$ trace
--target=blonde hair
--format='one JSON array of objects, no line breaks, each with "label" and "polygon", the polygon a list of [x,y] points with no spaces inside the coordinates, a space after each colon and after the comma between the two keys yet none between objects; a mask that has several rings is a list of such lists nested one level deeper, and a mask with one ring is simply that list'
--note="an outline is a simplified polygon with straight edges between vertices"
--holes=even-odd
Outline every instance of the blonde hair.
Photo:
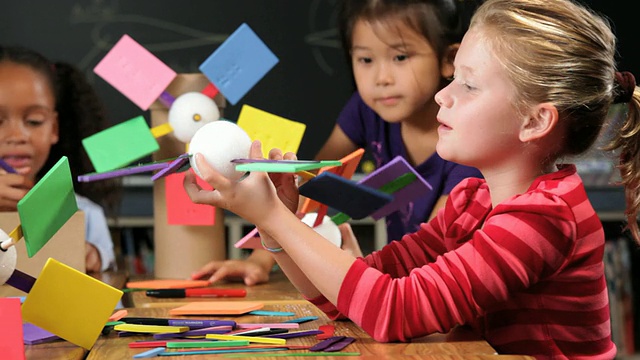
[{"label": "blonde hair", "polygon": [[[482,39],[489,43],[516,90],[515,98],[517,105],[524,106],[546,102],[554,104],[558,110],[561,122],[566,134],[561,152],[553,156],[582,154],[593,145],[605,123],[611,105],[623,89],[616,81],[616,38],[608,21],[591,10],[571,0],[487,0],[475,13],[470,24],[470,28],[481,28]],[[619,168],[627,200],[626,214],[629,228],[634,238],[640,242],[637,219],[638,210],[640,206],[640,137],[640,94],[635,86],[624,122],[606,149],[621,151]]]}]

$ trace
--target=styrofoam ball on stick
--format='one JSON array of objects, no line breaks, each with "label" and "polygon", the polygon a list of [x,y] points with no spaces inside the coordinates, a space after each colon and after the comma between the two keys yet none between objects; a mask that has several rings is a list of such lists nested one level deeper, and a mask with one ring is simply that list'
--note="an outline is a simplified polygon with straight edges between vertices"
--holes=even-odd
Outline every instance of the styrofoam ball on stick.
[{"label": "styrofoam ball on stick", "polygon": [[[316,232],[324,237],[332,243],[338,247],[342,247],[342,242],[341,235],[340,231],[337,225],[332,221],[330,217],[325,215],[321,224],[313,228]],[[311,227],[313,226],[317,217],[317,213],[308,213],[300,220],[304,223]]]},{"label": "styrofoam ball on stick", "polygon": [[195,153],[201,153],[210,165],[228,179],[237,180],[243,176],[244,172],[235,171],[235,164],[230,161],[237,158],[248,158],[252,141],[247,133],[235,123],[223,119],[203,125],[194,135],[189,144],[190,164],[198,176],[202,176],[196,165],[195,158]]},{"label": "styrofoam ball on stick", "polygon": [[[16,268],[17,258],[17,254],[15,246],[11,246],[4,250],[0,250],[0,285],[5,284],[7,280],[11,277]],[[10,238],[4,231],[0,229],[0,242],[5,240]]]},{"label": "styrofoam ball on stick", "polygon": [[168,114],[168,121],[173,130],[174,136],[179,140],[185,143],[190,142],[196,132],[203,126],[220,118],[220,113],[218,108],[214,101],[209,97],[199,92],[188,92],[177,97],[170,107]]}]

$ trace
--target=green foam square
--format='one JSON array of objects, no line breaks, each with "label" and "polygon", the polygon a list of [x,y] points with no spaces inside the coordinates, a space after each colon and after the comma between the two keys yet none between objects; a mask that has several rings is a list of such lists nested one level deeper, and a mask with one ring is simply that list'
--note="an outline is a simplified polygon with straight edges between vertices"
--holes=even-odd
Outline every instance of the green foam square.
[{"label": "green foam square", "polygon": [[18,211],[28,256],[32,258],[68,220],[72,215],[78,211],[68,159],[63,156],[35,185],[17,204]]},{"label": "green foam square", "polygon": [[159,145],[152,133],[143,116],[138,116],[97,133],[82,140],[83,145],[97,173],[114,170],[127,165],[134,161],[151,154],[159,149]]}]

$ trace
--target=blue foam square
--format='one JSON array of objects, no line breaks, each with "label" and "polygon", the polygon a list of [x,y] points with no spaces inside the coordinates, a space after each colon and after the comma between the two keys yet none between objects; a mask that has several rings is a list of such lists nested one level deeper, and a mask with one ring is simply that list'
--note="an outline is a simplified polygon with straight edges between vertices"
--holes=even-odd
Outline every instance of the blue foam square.
[{"label": "blue foam square", "polygon": [[243,23],[200,65],[199,69],[219,90],[230,103],[234,105],[270,70],[280,61],[247,24]]},{"label": "blue foam square", "polygon": [[346,214],[350,217],[357,220],[367,217],[393,200],[393,195],[385,193],[379,190],[360,184],[328,171],[325,171],[299,187],[299,193],[303,196],[310,198]]}]

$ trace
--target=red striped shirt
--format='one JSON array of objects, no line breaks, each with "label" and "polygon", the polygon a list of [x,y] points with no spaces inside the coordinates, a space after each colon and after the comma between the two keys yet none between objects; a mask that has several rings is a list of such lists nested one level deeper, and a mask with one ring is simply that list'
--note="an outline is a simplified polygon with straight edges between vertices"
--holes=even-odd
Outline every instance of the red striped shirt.
[{"label": "red striped shirt", "polygon": [[433,221],[421,225],[421,229],[354,263],[341,286],[336,308],[321,296],[311,301],[333,318],[347,316],[379,342],[403,341],[437,332],[447,332],[457,325],[465,324],[475,328],[500,354],[526,354],[542,359],[610,359],[616,356],[616,348],[611,339],[608,297],[603,264],[604,234],[600,220],[589,202],[582,182],[573,165],[566,165],[556,172],[539,177],[524,194],[517,195],[492,209],[489,189],[483,179],[471,178],[463,181],[451,192],[447,205]]}]

